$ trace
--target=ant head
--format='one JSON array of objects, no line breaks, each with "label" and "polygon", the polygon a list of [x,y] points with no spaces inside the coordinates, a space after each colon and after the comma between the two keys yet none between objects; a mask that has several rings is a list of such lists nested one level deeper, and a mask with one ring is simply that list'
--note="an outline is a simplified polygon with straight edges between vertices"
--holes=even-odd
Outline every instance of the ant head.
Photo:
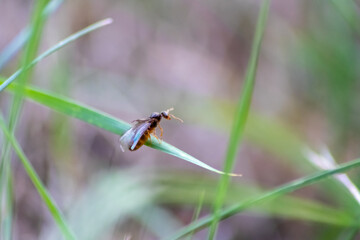
[{"label": "ant head", "polygon": [[168,113],[173,110],[175,109],[173,108],[171,108],[165,111],[162,111],[161,113],[162,117],[163,117],[168,120],[172,119],[176,119],[180,121],[180,122],[184,122],[179,118],[178,118],[171,114]]},{"label": "ant head", "polygon": [[166,118],[164,119],[170,120],[171,119],[168,112],[164,111],[161,112],[162,117]]},{"label": "ant head", "polygon": [[172,108],[169,109],[165,110],[167,111],[162,111],[161,113],[162,117],[163,117],[168,120],[172,119],[171,118],[171,114],[168,113],[174,109]]}]

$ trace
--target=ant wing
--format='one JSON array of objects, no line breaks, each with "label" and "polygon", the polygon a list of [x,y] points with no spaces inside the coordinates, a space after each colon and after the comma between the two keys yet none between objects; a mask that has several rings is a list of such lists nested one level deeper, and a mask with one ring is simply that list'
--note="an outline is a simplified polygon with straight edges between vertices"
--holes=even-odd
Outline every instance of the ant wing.
[{"label": "ant wing", "polygon": [[132,144],[133,141],[132,141],[134,134],[133,128],[131,128],[125,132],[120,138],[119,140],[120,144],[120,149],[121,147],[122,152],[125,152],[125,149],[129,149],[129,148]]},{"label": "ant wing", "polygon": [[119,140],[120,142],[120,147],[123,152],[124,152],[125,148],[127,149],[134,150],[135,147],[141,138],[142,136],[150,126],[151,124],[151,122],[140,122],[128,130],[121,136]]},{"label": "ant wing", "polygon": [[136,122],[136,124],[143,123],[147,122],[149,119],[150,118],[147,118],[143,119],[137,119],[132,121],[132,122]]},{"label": "ant wing", "polygon": [[140,122],[134,126],[135,135],[134,133],[133,143],[131,147],[131,150],[135,150],[134,149],[141,138],[148,129],[150,127],[151,123],[152,122],[146,121],[148,122]]}]

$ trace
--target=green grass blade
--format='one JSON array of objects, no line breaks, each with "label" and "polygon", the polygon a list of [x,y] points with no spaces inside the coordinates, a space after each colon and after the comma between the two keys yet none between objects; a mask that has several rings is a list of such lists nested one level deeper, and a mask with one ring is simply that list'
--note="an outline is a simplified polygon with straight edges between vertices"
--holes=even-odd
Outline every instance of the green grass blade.
[{"label": "green grass blade", "polygon": [[[69,99],[41,90],[36,89],[34,88],[26,87],[24,93],[25,96],[32,100],[53,110],[81,120],[90,124],[114,133],[120,135],[122,134],[132,126],[124,121],[123,121],[95,109],[78,103]],[[192,156],[169,144],[165,142],[159,143],[156,139],[152,139],[152,141],[148,141],[145,145],[164,152],[182,159],[206,169],[219,174],[223,174],[225,173],[206,164]],[[18,84],[11,84],[8,89],[15,92],[19,90]],[[230,173],[229,176],[237,176],[239,175]]]},{"label": "green grass blade", "polygon": [[[0,232],[5,239],[11,239],[11,229],[12,217],[12,203],[8,201],[13,199],[6,194],[13,193],[11,181],[12,177],[10,143],[7,140],[2,147],[0,167],[0,175],[1,179],[0,181],[1,187],[0,206],[3,208],[2,199],[6,199],[4,205],[7,211],[7,216],[2,215],[6,220],[5,226],[2,218],[1,220],[0,225]],[[43,12],[49,0],[39,0],[35,2],[31,17],[31,22],[29,30],[29,40],[27,43],[21,59],[21,68],[27,66],[35,56],[38,50],[39,45],[44,25],[46,20],[46,16]],[[13,134],[15,130],[22,103],[22,91],[18,91],[14,96],[10,110],[9,125],[10,133]],[[27,71],[20,74],[19,78],[20,86],[24,85],[32,76],[32,71]]]},{"label": "green grass blade", "polygon": [[216,169],[208,165],[192,156],[181,150],[165,142],[159,143],[158,143],[156,139],[152,139],[152,142],[149,141],[145,144],[148,146],[161,151],[179,158],[199,166],[203,168],[219,174],[230,176],[241,176],[240,174],[230,173],[226,173],[222,171]]},{"label": "green grass blade", "polygon": [[91,32],[97,29],[112,23],[112,19],[108,18],[103,20],[102,20],[91,25],[83,29],[76,33],[71,35],[58,43],[44,52],[36,58],[29,64],[22,68],[18,70],[1,84],[0,87],[0,92],[3,90],[12,82],[23,72],[31,68],[46,57],[57,51],[65,46],[70,43],[74,41],[82,36]]},{"label": "green grass blade", "polygon": [[354,0],[346,1],[341,1],[331,0],[330,3],[332,3],[334,6],[344,18],[357,34],[360,34],[359,15],[357,9],[358,11],[358,7]]},{"label": "green grass blade", "polygon": [[[205,191],[203,190],[200,195],[198,204],[195,210],[192,218],[192,222],[198,220],[204,201]],[[188,239],[188,240],[192,240],[192,239],[194,232],[193,232],[189,234]]]},{"label": "green grass blade", "polygon": [[[324,203],[308,199],[292,196],[281,196],[281,197],[265,202],[260,205],[254,206],[247,210],[247,213],[254,213],[258,216],[275,217],[289,220],[294,219],[309,222],[314,222],[343,227],[353,226],[357,222],[357,214],[350,210],[337,209]],[[198,196],[200,192],[206,192],[204,199],[204,206],[211,206],[213,200],[216,195],[216,189],[213,187],[216,183],[215,178],[199,176],[198,175],[180,171],[166,171],[166,172],[160,171],[155,173],[155,182],[166,189],[157,199],[158,203],[168,205],[196,205],[198,201]],[[250,198],[258,196],[265,191],[247,183],[237,183],[229,185],[229,190],[225,201],[228,206],[244,201]]]},{"label": "green grass blade", "polygon": [[345,240],[352,240],[357,239],[355,238],[359,235],[357,234],[359,231],[359,226],[354,226],[356,227],[352,227],[348,229],[345,229],[341,235],[343,237],[340,239]]},{"label": "green grass blade", "polygon": [[[260,49],[269,9],[269,0],[265,0],[262,4],[258,20],[250,58],[246,73],[244,87],[238,103],[233,125],[230,136],[227,153],[224,165],[224,172],[231,172],[233,168],[238,150],[239,143],[243,136],[244,131],[250,107],[251,101],[255,80]],[[220,210],[224,202],[225,196],[226,195],[230,179],[228,175],[223,175],[218,186],[218,193],[215,200],[213,210],[215,218],[210,228],[208,239],[213,239],[216,234],[216,232],[220,215]]]},{"label": "green grass blade", "polygon": [[[360,159],[357,159],[350,162],[343,164],[339,165],[336,169],[321,171],[305,177],[298,179],[274,189],[264,193],[258,196],[251,198],[247,200],[231,206],[221,211],[220,219],[225,219],[230,217],[248,208],[262,203],[281,196],[294,191],[316,183],[322,180],[335,174],[342,173],[350,170],[357,167],[360,167]],[[210,215],[190,224],[182,229],[173,236],[165,239],[178,239],[185,236],[193,231],[197,231],[211,224],[215,216]]]},{"label": "green grass blade", "polygon": [[11,239],[12,229],[12,221],[13,199],[13,189],[12,178],[11,174],[9,177],[10,169],[10,165],[6,166],[9,169],[5,169],[4,179],[5,179],[7,184],[6,186],[2,186],[0,189],[3,194],[1,197],[3,197],[2,201],[3,201],[5,206],[2,210],[2,212],[0,220],[2,221],[2,225],[3,235],[2,234],[3,239]]},{"label": "green grass blade", "polygon": [[[30,36],[30,26],[27,26],[8,44],[0,54],[0,71],[11,59],[21,48],[26,42]],[[46,17],[51,14],[56,10],[58,9],[61,4],[62,4],[63,0],[53,0],[47,5],[43,11],[43,13]]]},{"label": "green grass blade", "polygon": [[[24,69],[30,64],[32,60],[36,55],[39,47],[43,29],[46,21],[46,15],[42,14],[45,8],[49,1],[47,0],[40,0],[36,2],[34,10],[31,21],[29,41],[25,47],[24,53],[21,60],[21,68]],[[11,107],[9,124],[10,128],[10,132],[12,133],[16,127],[17,122],[22,103],[22,91],[17,91],[14,96]],[[26,69],[29,71],[19,71],[19,83],[21,87],[27,83],[32,76],[32,69]]]},{"label": "green grass blade", "polygon": [[2,116],[0,114],[0,126],[9,142],[12,144],[13,148],[17,154],[23,165],[28,175],[38,192],[44,202],[48,208],[53,218],[57,224],[63,235],[66,239],[76,239],[74,235],[68,226],[61,212],[48,192],[34,169],[24,153],[17,141],[11,133],[7,127],[5,122]]},{"label": "green grass blade", "polygon": [[0,56],[0,71],[11,59],[23,46],[26,42],[30,35],[30,32],[29,27],[27,27],[21,31],[4,49],[1,53]]}]

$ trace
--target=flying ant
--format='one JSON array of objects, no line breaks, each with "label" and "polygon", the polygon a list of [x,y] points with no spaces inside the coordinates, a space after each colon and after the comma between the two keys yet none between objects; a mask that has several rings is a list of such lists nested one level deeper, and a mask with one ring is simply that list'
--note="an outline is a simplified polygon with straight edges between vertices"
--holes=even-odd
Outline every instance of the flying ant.
[{"label": "flying ant", "polygon": [[[155,137],[160,143],[163,135],[163,130],[159,123],[163,117],[168,120],[174,119],[178,120],[182,122],[184,121],[178,118],[171,114],[168,113],[175,109],[171,108],[167,110],[160,113],[154,111],[148,118],[144,119],[139,119],[132,121],[137,123],[128,130],[119,138],[121,150],[124,152],[126,148],[133,152],[138,149],[149,139],[151,135]],[[156,135],[156,129],[158,126],[161,132],[160,139]]]}]

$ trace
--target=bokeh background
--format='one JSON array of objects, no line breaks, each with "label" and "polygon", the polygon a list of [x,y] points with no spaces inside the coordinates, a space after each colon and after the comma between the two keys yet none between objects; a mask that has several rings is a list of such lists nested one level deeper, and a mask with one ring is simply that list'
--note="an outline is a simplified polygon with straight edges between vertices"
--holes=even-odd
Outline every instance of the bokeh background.
[{"label": "bokeh background", "polygon": [[[79,0],[63,2],[47,21],[41,42],[41,52],[73,33],[101,19],[111,17],[115,22],[77,40],[38,64],[31,84],[51,91],[100,110],[128,122],[174,106],[173,114],[183,119],[183,124],[175,120],[162,122],[165,141],[218,169],[222,169],[235,107],[241,91],[261,0],[226,1],[176,0],[132,0],[112,1]],[[273,0],[262,45],[251,111],[234,172],[242,173],[243,177],[233,179],[227,200],[228,204],[240,201],[266,189],[270,189],[319,169],[310,162],[305,153],[308,147],[318,152],[327,147],[339,164],[359,157],[360,118],[359,43],[360,28],[358,2],[319,0],[304,1],[288,0]],[[121,153],[117,135],[54,112],[30,101],[25,101],[16,134],[25,152],[80,239],[157,239],[168,236],[192,221],[193,215],[202,198],[200,217],[210,213],[219,176],[159,151],[144,146],[136,152]],[[256,207],[221,222],[216,239],[341,239],[348,226],[329,222],[325,219],[313,217],[311,210],[302,210],[304,206],[319,206],[330,214],[334,211],[355,217],[359,212],[359,204],[345,188],[333,181],[329,180],[315,186],[305,188],[266,207]],[[20,162],[13,155],[15,216],[13,229],[14,239],[60,239],[60,234],[45,206],[26,174]],[[28,24],[34,2],[21,0],[2,0],[0,10],[0,54],[24,27]],[[11,75],[18,67],[20,55],[16,55],[1,66],[0,73],[3,78]],[[9,111],[10,93],[0,93],[0,107],[5,116]],[[194,239],[206,239],[207,229],[194,234]],[[355,184],[360,180],[355,169],[350,175]]]}]

